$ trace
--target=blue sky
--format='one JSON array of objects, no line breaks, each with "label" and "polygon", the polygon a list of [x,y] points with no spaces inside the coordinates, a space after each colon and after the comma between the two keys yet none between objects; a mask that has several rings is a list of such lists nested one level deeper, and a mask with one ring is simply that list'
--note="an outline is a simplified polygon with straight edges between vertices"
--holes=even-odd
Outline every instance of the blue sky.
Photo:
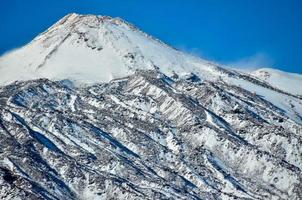
[{"label": "blue sky", "polygon": [[27,43],[39,33],[46,29],[66,14],[73,12],[84,14],[92,14],[118,16],[134,24],[144,31],[175,47],[211,60],[226,64],[230,64],[248,69],[265,66],[269,66],[292,72],[302,73],[302,1],[298,0],[155,0],[149,1],[137,0],[13,0],[0,0],[0,54]]}]

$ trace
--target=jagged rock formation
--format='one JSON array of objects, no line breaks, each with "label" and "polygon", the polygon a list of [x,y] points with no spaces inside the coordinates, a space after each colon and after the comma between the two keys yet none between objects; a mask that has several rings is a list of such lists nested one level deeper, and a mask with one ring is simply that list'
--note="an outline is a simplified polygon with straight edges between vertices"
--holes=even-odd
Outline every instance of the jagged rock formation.
[{"label": "jagged rock formation", "polygon": [[[111,80],[114,76],[100,83],[90,77],[94,73],[99,73],[105,68],[87,60],[87,75],[81,80],[81,74],[74,75],[60,71],[55,71],[55,77],[44,76],[38,73],[57,64],[62,67],[56,58],[62,57],[65,50],[61,45],[78,44],[73,39],[74,32],[85,24],[95,31],[94,23],[103,23],[109,21],[118,25],[130,27],[141,36],[145,34],[121,20],[104,17],[69,15],[22,49],[0,60],[1,70],[17,55],[30,55],[29,49],[39,42],[51,40],[61,41],[60,45],[53,43],[55,50],[45,47],[36,62],[26,66],[31,59],[20,61],[27,74],[28,69],[34,71],[34,75],[26,77],[24,81],[10,82],[19,79],[19,75],[13,76],[7,84],[0,87],[0,198],[5,199],[293,199],[297,200],[302,198],[302,101],[300,96],[243,73],[227,70],[201,60],[181,53],[150,37],[145,35],[152,44],[142,42],[136,49],[140,49],[140,59],[129,53],[115,68],[128,71],[120,74],[125,76]],[[97,52],[106,49],[110,52],[113,48],[102,44],[102,50],[98,45],[83,48],[88,50],[83,56],[92,50]],[[161,52],[142,52],[155,44],[166,53],[161,59]],[[134,46],[114,46],[123,55]],[[174,70],[169,62],[174,52],[178,62]],[[116,32],[110,32],[105,37],[95,38],[95,43],[105,38],[114,36]],[[87,41],[83,32],[81,45],[88,44],[91,39],[90,35]],[[68,38],[58,35],[62,30],[66,31]],[[105,72],[106,76],[115,72],[110,69]],[[67,24],[72,30],[60,27]],[[101,71],[88,71],[99,67]],[[100,56],[104,62],[107,54]],[[103,77],[96,75],[97,79]]]},{"label": "jagged rock formation", "polygon": [[102,198],[132,198],[215,199],[219,198],[262,199],[301,199],[301,126],[288,118],[277,107],[248,91],[220,82],[195,82],[191,80],[173,80],[160,73],[152,71],[145,72],[141,71],[134,75],[105,84],[99,84],[80,89],[67,87],[63,82],[54,82],[44,79],[13,84],[1,89],[1,136],[2,184],[1,195],[8,198],[19,196],[29,198],[40,197],[53,199]]}]

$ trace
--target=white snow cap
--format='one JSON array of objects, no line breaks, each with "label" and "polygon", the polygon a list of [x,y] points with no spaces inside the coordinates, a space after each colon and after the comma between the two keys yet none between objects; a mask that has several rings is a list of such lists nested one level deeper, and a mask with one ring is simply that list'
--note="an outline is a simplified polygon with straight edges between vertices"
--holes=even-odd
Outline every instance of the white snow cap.
[{"label": "white snow cap", "polygon": [[204,74],[207,76],[215,72],[216,66],[206,61],[181,52],[144,33],[132,25],[119,18],[112,18],[107,16],[81,15],[72,13],[66,16],[60,20],[47,30],[39,35],[28,44],[21,48],[6,54],[0,58],[0,84],[7,84],[17,80],[27,80],[39,78],[47,78],[57,80],[68,79],[83,83],[89,84],[99,82],[106,82],[112,79],[128,75],[134,72],[135,69],[152,69],[156,66],[164,73],[168,74],[178,73],[179,75],[186,74],[193,72],[200,75]]}]

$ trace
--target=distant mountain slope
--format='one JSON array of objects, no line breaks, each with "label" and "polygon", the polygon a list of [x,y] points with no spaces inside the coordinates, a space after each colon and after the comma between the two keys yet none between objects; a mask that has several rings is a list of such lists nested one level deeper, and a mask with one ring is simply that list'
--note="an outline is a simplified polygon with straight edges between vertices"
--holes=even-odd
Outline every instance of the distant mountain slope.
[{"label": "distant mountain slope", "polygon": [[252,72],[251,75],[252,75],[258,78],[267,82],[272,85],[285,91],[287,91],[293,94],[302,96],[302,76],[301,74],[289,73],[274,69],[268,68],[263,68]]}]

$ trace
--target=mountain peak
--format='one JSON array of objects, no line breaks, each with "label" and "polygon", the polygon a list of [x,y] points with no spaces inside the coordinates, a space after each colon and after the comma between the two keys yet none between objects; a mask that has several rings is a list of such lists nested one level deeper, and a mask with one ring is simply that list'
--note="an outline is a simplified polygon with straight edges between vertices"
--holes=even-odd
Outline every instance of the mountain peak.
[{"label": "mountain peak", "polygon": [[74,26],[83,24],[92,26],[93,27],[97,28],[97,27],[102,25],[105,23],[113,24],[117,25],[121,25],[123,24],[128,26],[132,28],[134,28],[134,25],[131,24],[119,17],[115,17],[99,15],[85,14],[71,13],[69,14],[68,14],[61,19],[51,27],[49,28],[51,29],[55,28],[59,26]]},{"label": "mountain peak", "polygon": [[60,28],[70,30],[70,31],[74,29],[79,28],[79,26],[89,26],[90,28],[95,27],[93,28],[97,28],[100,26],[105,22],[110,22],[113,18],[109,16],[88,15],[84,15],[75,13],[71,13],[65,16],[57,22],[44,32],[40,35],[44,35],[53,31],[60,29]]},{"label": "mountain peak", "polygon": [[[201,75],[203,71],[212,72],[215,67],[200,59],[178,51],[158,40],[141,31],[136,27],[120,18],[114,18],[106,16],[86,15],[72,13],[67,15],[60,20],[25,46],[0,58],[0,69],[1,79],[0,84],[4,84],[19,80],[26,80],[38,78],[47,78],[56,80],[67,79],[74,80],[79,83],[83,83],[87,84],[106,81],[116,78],[126,76],[132,73],[137,69],[159,69],[160,71],[171,75],[175,73],[182,74],[189,74],[193,72],[197,73]],[[16,71],[23,72],[17,74]]]}]

